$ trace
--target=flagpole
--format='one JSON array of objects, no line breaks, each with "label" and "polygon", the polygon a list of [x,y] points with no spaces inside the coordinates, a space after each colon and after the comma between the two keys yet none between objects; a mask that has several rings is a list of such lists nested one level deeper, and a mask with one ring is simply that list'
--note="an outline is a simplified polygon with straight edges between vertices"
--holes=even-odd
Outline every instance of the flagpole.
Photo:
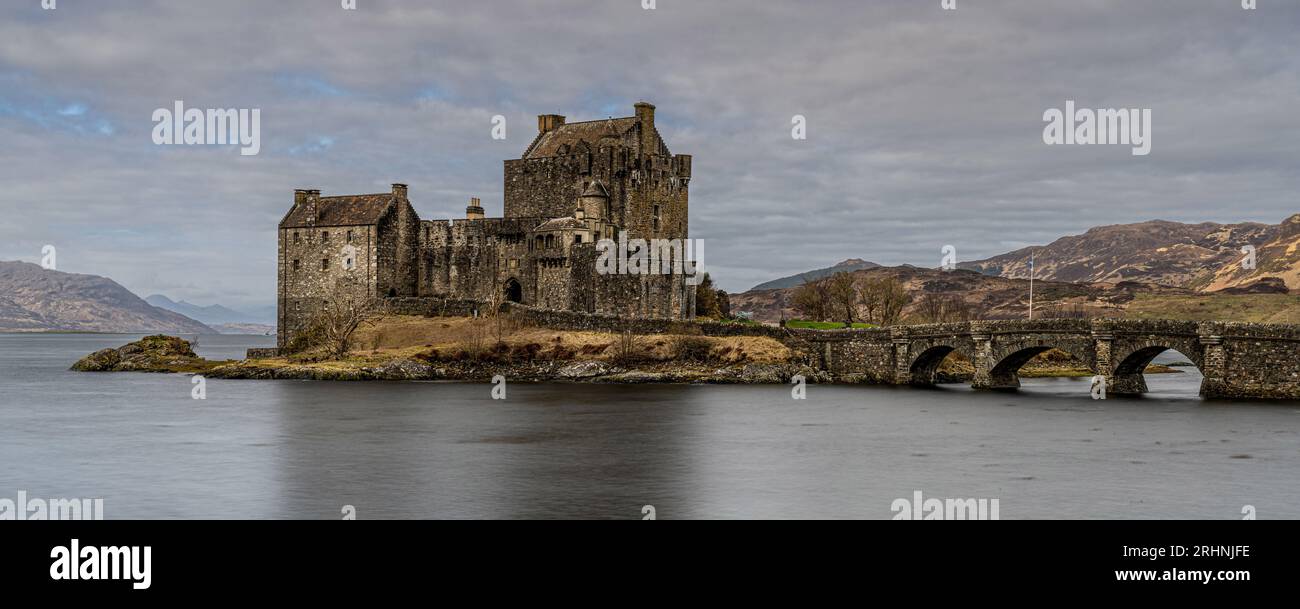
[{"label": "flagpole", "polygon": [[1031,249],[1031,257],[1029,266],[1030,274],[1029,301],[1028,319],[1032,322],[1033,316],[1033,285],[1035,272],[1034,269],[1034,253]]}]

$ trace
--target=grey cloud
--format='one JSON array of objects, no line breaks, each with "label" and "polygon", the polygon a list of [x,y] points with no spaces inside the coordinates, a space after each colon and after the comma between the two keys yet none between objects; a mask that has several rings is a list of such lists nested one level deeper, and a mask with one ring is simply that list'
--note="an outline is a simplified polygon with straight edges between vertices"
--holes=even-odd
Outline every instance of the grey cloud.
[{"label": "grey cloud", "polygon": [[[1104,224],[1152,219],[1275,222],[1297,210],[1295,99],[1300,99],[1300,5],[1267,2],[1251,15],[1230,1],[959,1],[958,11],[941,12],[937,0],[862,2],[660,1],[655,11],[643,11],[635,0],[422,3],[402,0],[360,0],[357,12],[321,0],[190,2],[172,0],[63,2],[44,15],[36,2],[5,2],[0,37],[0,108],[37,101],[80,103],[115,126],[113,136],[56,131],[0,110],[5,188],[0,193],[0,258],[38,259],[41,244],[59,243],[61,268],[109,275],[140,293],[166,290],[173,298],[247,306],[269,303],[274,287],[274,228],[296,187],[316,187],[328,193],[385,190],[390,181],[408,182],[418,210],[427,217],[459,216],[468,197],[481,196],[490,213],[501,213],[501,159],[518,155],[535,133],[535,114],[559,111],[575,120],[601,117],[610,103],[627,115],[634,100],[649,99],[659,105],[659,124],[674,151],[695,154],[691,235],[708,240],[706,259],[723,286],[736,291],[776,276],[824,266],[847,257],[934,266],[942,244],[955,244],[963,260],[982,257]],[[242,158],[233,149],[156,147],[149,142],[150,112],[177,99],[198,107],[259,107],[263,111],[262,155]],[[1089,107],[1151,107],[1156,129],[1152,155],[1134,158],[1122,147],[1047,147],[1041,143],[1041,112],[1068,99]],[[509,141],[489,139],[490,116],[508,117]],[[809,140],[790,140],[790,116],[808,116]],[[301,86],[312,80],[341,94]],[[325,136],[333,145],[306,150]]]}]

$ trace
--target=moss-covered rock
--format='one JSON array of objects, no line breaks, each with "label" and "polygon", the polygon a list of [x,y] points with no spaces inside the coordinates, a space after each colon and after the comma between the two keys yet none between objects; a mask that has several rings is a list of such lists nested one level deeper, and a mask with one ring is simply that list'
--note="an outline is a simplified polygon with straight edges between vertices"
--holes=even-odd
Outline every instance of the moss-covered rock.
[{"label": "moss-covered rock", "polygon": [[104,349],[88,355],[74,364],[71,369],[75,371],[101,372],[116,371],[161,372],[202,372],[215,364],[199,358],[193,351],[189,342],[179,338],[160,334],[149,336],[115,349]]}]

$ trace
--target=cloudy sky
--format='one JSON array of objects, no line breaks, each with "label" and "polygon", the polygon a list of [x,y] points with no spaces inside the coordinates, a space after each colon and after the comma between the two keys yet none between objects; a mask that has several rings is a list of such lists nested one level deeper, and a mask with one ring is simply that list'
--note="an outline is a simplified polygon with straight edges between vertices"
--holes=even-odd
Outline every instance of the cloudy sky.
[{"label": "cloudy sky", "polygon": [[[942,11],[939,0],[659,0],[647,11],[640,0],[357,0],[357,11],[342,10],[339,0],[57,0],[56,10],[42,10],[40,0],[0,0],[0,259],[38,261],[43,244],[56,245],[60,270],[108,275],[142,296],[157,292],[196,303],[251,307],[274,302],[275,227],[297,188],[319,188],[325,195],[386,191],[390,182],[407,182],[417,211],[425,218],[460,217],[469,196],[481,197],[490,216],[502,213],[502,159],[519,156],[536,133],[536,114],[560,113],[577,120],[629,115],[638,99],[658,105],[657,126],[674,152],[694,154],[690,235],[706,240],[706,262],[723,287],[738,292],[762,281],[856,257],[887,264],[939,265],[943,244],[954,244],[961,260],[978,259],[1100,225],[1147,220],[1277,222],[1300,208],[1300,1],[1260,0],[1257,11],[1244,11],[1237,0],[957,0],[957,11]],[[1152,153],[1134,157],[1127,146],[1048,146],[1043,143],[1043,113],[1069,99],[1086,108],[1151,108],[1153,119]],[[261,154],[246,157],[230,146],[158,146],[151,143],[152,113],[178,100],[197,108],[260,108]],[[491,139],[491,116],[507,116],[507,140]],[[793,115],[807,117],[807,140],[791,138]]]}]

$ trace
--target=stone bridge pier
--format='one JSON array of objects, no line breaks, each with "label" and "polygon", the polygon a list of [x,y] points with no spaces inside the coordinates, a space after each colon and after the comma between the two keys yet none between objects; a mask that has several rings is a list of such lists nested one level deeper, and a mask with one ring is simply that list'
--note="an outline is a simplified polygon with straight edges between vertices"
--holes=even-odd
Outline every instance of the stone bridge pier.
[{"label": "stone bridge pier", "polygon": [[970,384],[977,389],[1012,390],[1020,387],[1019,369],[1037,355],[1054,348],[1065,352],[1090,371],[1106,378],[1108,395],[1140,395],[1148,390],[1143,372],[1156,356],[1171,349],[1182,353],[1204,376],[1200,391],[1206,397],[1239,398],[1300,398],[1300,326],[1211,322],[1103,319],[1099,320],[979,321],[961,323],[897,326],[886,329],[813,331],[791,331],[791,337],[818,358],[823,368],[846,381],[907,385],[932,385],[939,381],[939,366],[954,351],[967,358],[975,369]]}]

